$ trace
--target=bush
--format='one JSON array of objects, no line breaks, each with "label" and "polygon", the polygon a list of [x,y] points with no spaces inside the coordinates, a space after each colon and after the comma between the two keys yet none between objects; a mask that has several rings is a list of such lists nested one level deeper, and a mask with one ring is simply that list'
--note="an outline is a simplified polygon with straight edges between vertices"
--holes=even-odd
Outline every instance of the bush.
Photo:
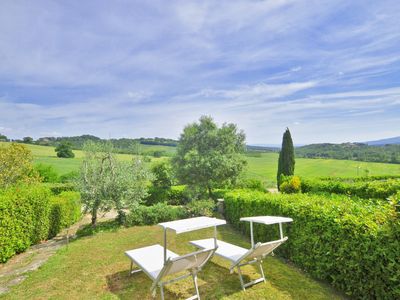
[{"label": "bush", "polygon": [[79,172],[75,171],[71,171],[71,172],[66,173],[60,176],[60,179],[59,179],[61,183],[72,183],[78,180],[79,176]]},{"label": "bush", "polygon": [[146,225],[151,225],[163,222],[175,220],[185,218],[187,214],[186,210],[180,206],[172,206],[165,203],[157,203],[156,205],[150,206],[139,205],[136,209],[132,210],[126,217],[126,221],[125,226]]},{"label": "bush", "polygon": [[145,205],[152,205],[158,203],[165,202],[171,205],[182,205],[188,202],[188,197],[186,193],[184,184],[179,186],[172,186],[169,188],[161,188],[153,186],[150,187],[148,192],[149,196],[145,200]]},{"label": "bush", "polygon": [[45,183],[43,185],[49,188],[54,195],[58,195],[62,193],[62,192],[71,191],[76,191],[76,186],[72,183]]},{"label": "bush", "polygon": [[215,208],[215,203],[213,200],[209,199],[210,200],[195,200],[190,202],[187,206],[188,215],[191,217],[202,216],[212,216]]},{"label": "bush", "polygon": [[43,182],[47,182],[54,183],[58,182],[59,178],[58,173],[57,173],[52,165],[49,165],[40,163],[36,165],[35,165],[34,169],[37,171]]},{"label": "bush", "polygon": [[67,227],[73,224],[79,220],[81,216],[81,209],[80,194],[77,192],[63,192],[58,195],[51,198],[51,209],[49,219],[50,217],[50,225],[48,237],[51,238],[57,235],[62,229]]},{"label": "bush", "polygon": [[282,179],[280,187],[280,190],[281,192],[286,194],[299,193],[301,192],[301,182],[299,177],[297,176],[284,176]]},{"label": "bush", "polygon": [[[331,282],[334,286],[354,298],[391,299],[399,299],[400,295],[399,282],[400,278],[398,261],[400,250],[400,222],[391,205],[386,203],[374,204],[367,201],[361,202],[352,200],[342,196],[324,197],[320,195],[292,194],[294,195],[270,194],[240,190],[225,194],[226,215],[228,220],[236,226],[248,232],[248,224],[239,221],[240,217],[259,215],[278,215],[291,217],[295,220],[291,225],[285,226],[289,240],[282,246],[278,252],[309,272],[317,278]],[[278,235],[278,229],[266,226],[255,226],[254,230],[255,238],[263,242],[266,238],[275,239]]]},{"label": "bush", "polygon": [[50,199],[51,193],[49,189],[41,185],[27,185],[8,188],[0,192],[0,262],[4,262],[13,255],[24,251],[31,245],[47,238],[49,230]]},{"label": "bush", "polygon": [[246,179],[242,179],[237,185],[237,188],[246,189],[250,189],[265,192],[266,190],[266,189],[262,181],[261,180],[250,178],[252,179],[247,178]]},{"label": "bush", "polygon": [[400,190],[400,179],[375,180],[373,181],[356,181],[352,182],[337,180],[330,180],[308,179],[303,178],[301,184],[301,188],[303,192],[320,193],[327,193],[344,194],[353,196],[357,196],[361,198],[367,199],[372,198],[382,199],[386,199]]}]

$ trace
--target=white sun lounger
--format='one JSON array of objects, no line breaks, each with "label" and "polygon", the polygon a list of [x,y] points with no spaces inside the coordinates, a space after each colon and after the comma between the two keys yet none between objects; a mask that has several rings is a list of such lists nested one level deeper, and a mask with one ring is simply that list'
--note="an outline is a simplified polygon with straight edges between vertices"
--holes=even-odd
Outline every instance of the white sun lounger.
[{"label": "white sun lounger", "polygon": [[[216,232],[216,226],[226,224],[225,220],[220,220],[215,218],[204,217],[200,217],[168,222],[158,224],[164,228],[164,247],[160,245],[154,245],[124,252],[131,260],[130,274],[142,271],[149,276],[153,283],[150,289],[154,298],[158,287],[160,288],[161,295],[161,299],[164,299],[164,285],[192,276],[196,294],[187,299],[200,299],[197,281],[197,274],[208,260],[212,257],[217,247]],[[214,226],[214,236],[210,248],[207,248],[181,256],[171,251],[166,248],[166,233],[167,229],[173,230],[177,234],[205,228]],[[184,274],[173,279],[164,281],[165,277],[171,275],[175,274],[184,272]],[[131,270],[135,264],[140,269]]]},{"label": "white sun lounger", "polygon": [[[287,237],[283,237],[282,223],[288,222],[292,222],[291,218],[264,216],[259,217],[240,218],[241,221],[249,221],[251,230],[251,239],[252,247],[249,249],[244,248],[225,242],[219,240],[217,241],[218,247],[215,252],[215,255],[219,256],[227,260],[231,263],[230,268],[230,272],[233,272],[235,267],[237,268],[241,285],[243,290],[247,287],[263,281],[265,282],[265,275],[262,266],[262,262],[265,257],[273,252],[278,247],[288,239]],[[254,244],[253,229],[253,222],[265,224],[279,224],[280,230],[280,239],[264,243],[260,243]],[[261,277],[248,283],[244,283],[240,267],[248,265],[249,264],[257,264],[259,268]],[[202,249],[207,249],[214,243],[213,239],[201,239],[189,242],[196,247]]]}]

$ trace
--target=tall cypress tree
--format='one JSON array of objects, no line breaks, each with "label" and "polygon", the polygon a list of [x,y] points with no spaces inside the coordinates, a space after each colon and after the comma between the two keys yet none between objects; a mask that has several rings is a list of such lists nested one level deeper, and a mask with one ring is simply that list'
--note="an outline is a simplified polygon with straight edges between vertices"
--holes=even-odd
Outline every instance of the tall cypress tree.
[{"label": "tall cypress tree", "polygon": [[295,163],[294,148],[293,143],[290,132],[288,128],[286,128],[286,130],[284,134],[283,133],[282,147],[279,155],[278,166],[277,179],[278,189],[279,189],[281,182],[281,174],[286,175],[284,176],[289,176],[294,174]]}]

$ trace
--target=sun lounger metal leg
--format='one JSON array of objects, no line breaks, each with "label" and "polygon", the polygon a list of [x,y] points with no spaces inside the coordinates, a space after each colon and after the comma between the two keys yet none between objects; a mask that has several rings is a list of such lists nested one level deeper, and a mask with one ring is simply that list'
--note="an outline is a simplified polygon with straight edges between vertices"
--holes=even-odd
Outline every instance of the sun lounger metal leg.
[{"label": "sun lounger metal leg", "polygon": [[245,285],[243,280],[241,271],[239,265],[237,268],[239,276],[240,281],[243,291],[245,291]]},{"label": "sun lounger metal leg", "polygon": [[259,266],[260,272],[262,276],[264,282],[266,282],[266,281],[262,265],[262,261],[259,261]]},{"label": "sun lounger metal leg", "polygon": [[[255,260],[244,264],[238,265],[237,268],[241,285],[243,290],[245,291],[245,288],[253,285],[260,282],[266,282],[265,276],[264,273],[262,266],[262,261]],[[243,277],[240,268],[242,266],[248,265],[256,263],[257,263],[260,271],[261,277],[252,281],[248,282],[249,283],[244,283]]]},{"label": "sun lounger metal leg", "polygon": [[129,274],[130,276],[135,273],[137,273],[143,271],[142,269],[131,270],[133,269],[133,262],[131,261],[130,269]]},{"label": "sun lounger metal leg", "polygon": [[[193,276],[193,280],[195,288],[196,296],[198,300],[200,300],[199,290],[198,289],[197,279],[197,275],[198,274],[194,273],[191,275]],[[196,299],[195,297],[194,299]]]},{"label": "sun lounger metal leg", "polygon": [[133,274],[140,272],[144,271],[141,269],[133,270],[132,272],[133,266],[133,261],[131,261],[131,268],[129,270],[129,276],[131,276]]}]

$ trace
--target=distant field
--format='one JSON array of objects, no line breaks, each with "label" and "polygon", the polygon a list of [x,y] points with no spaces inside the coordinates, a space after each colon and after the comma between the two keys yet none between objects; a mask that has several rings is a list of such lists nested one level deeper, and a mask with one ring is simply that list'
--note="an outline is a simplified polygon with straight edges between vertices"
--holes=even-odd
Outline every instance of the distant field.
[{"label": "distant field", "polygon": [[[322,159],[316,159],[296,158],[295,174],[300,176],[307,177],[323,177],[327,176],[346,177],[364,176],[367,169],[370,175],[400,175],[400,165],[398,164],[375,163],[371,162],[362,162],[346,160]],[[250,177],[268,181],[276,182],[276,178],[278,154],[276,153],[264,153],[259,157],[248,157],[247,177]]]},{"label": "distant field", "polygon": [[[56,152],[54,151],[54,147],[48,146],[31,145],[25,144],[32,152],[34,159],[34,163],[40,163],[52,165],[59,174],[61,175],[69,172],[78,170],[82,162],[83,155],[83,151],[77,150],[73,150],[75,157],[74,159],[59,158],[56,156]],[[162,150],[167,152],[171,150],[172,147],[163,146],[143,145],[143,151],[149,151]],[[128,154],[117,154],[117,158],[124,161],[128,161],[131,160],[133,156]],[[151,157],[151,162],[161,160],[164,158],[157,158]],[[0,147],[10,144],[8,143],[0,142]]]},{"label": "distant field", "polygon": [[[295,172],[299,176],[310,177],[334,176],[341,177],[353,177],[365,175],[365,170],[369,170],[369,175],[400,175],[400,164],[391,164],[343,160],[323,159],[315,159],[297,158]],[[33,145],[27,145],[33,154],[35,163],[43,163],[52,165],[61,175],[71,171],[78,170],[82,160],[83,152],[78,150],[74,150],[75,155],[75,159],[65,159],[57,157],[53,147]],[[276,181],[277,163],[278,153],[262,153],[260,157],[247,157],[248,163],[246,173],[246,177],[255,178],[268,182],[266,184],[273,185]],[[165,151],[171,153],[175,151],[175,147],[146,145],[142,145],[143,152],[158,150]],[[126,154],[118,154],[117,157],[122,160],[130,160],[133,156]],[[151,157],[152,162],[164,159]],[[0,146],[8,144],[0,142]]]}]

